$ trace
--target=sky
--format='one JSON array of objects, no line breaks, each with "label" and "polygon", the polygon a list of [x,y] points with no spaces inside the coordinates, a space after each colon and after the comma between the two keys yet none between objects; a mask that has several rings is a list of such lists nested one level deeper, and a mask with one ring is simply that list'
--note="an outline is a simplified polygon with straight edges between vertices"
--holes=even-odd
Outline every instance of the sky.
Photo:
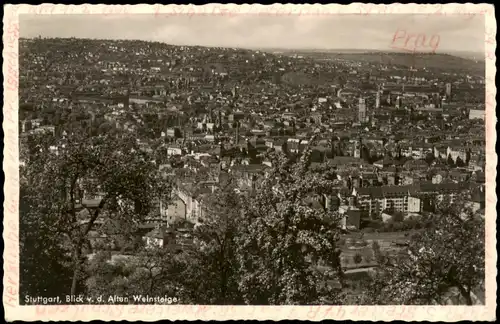
[{"label": "sky", "polygon": [[[399,14],[315,16],[284,16],[280,17],[243,15],[235,16],[181,16],[157,17],[137,14],[131,15],[45,15],[25,14],[20,16],[20,37],[66,37],[112,39],[133,39],[163,42],[176,45],[193,45],[223,47],[301,49],[336,49],[391,50],[391,44],[411,46],[417,44],[423,51],[437,44],[436,52],[447,53],[457,51],[484,53],[485,33],[484,18],[479,15],[472,17],[458,16],[436,16]],[[409,42],[405,42],[408,35],[416,35]],[[421,35],[417,43],[417,35]]]}]

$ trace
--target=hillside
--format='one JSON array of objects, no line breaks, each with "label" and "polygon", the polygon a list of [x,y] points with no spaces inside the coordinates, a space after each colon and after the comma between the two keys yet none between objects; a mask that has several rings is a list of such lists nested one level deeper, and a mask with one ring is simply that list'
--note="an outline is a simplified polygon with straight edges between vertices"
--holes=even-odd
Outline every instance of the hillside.
[{"label": "hillside", "polygon": [[287,55],[300,55],[307,57],[318,59],[330,59],[334,60],[338,59],[342,60],[363,62],[380,63],[386,65],[392,65],[404,67],[426,68],[434,70],[462,72],[479,76],[484,76],[485,70],[485,66],[484,61],[475,61],[468,59],[447,54],[438,54],[416,53],[415,54],[391,52],[349,52],[315,51],[306,51],[295,50],[282,52]]}]

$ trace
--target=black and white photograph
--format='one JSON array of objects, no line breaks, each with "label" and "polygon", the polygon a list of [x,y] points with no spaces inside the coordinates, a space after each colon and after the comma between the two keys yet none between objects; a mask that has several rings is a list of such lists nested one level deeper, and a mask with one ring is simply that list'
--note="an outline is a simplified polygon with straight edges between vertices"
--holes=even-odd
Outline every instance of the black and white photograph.
[{"label": "black and white photograph", "polygon": [[485,306],[486,210],[486,107],[485,16],[404,14],[342,15],[218,15],[200,14],[160,16],[133,14],[28,14],[19,14],[19,100],[18,121],[19,165],[19,305],[378,305]]}]

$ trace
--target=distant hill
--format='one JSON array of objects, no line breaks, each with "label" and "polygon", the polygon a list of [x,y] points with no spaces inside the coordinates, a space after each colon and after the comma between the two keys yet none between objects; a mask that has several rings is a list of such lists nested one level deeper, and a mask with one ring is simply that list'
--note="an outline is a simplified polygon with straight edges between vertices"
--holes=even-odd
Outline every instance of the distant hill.
[{"label": "distant hill", "polygon": [[485,61],[485,57],[484,53],[464,51],[456,51],[448,53],[451,55],[471,60],[483,62]]},{"label": "distant hill", "polygon": [[282,54],[289,55],[299,55],[316,59],[340,59],[350,61],[357,61],[377,63],[407,67],[422,68],[444,71],[459,71],[484,77],[485,71],[484,57],[482,61],[478,56],[477,61],[465,57],[473,58],[478,53],[460,52],[460,56],[447,54],[413,53],[389,52],[362,50],[279,50]]}]

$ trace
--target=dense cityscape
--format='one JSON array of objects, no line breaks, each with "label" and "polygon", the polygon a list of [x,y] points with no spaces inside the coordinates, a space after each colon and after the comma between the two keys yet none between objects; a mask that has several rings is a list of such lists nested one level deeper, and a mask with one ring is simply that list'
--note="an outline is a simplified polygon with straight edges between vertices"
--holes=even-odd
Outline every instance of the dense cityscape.
[{"label": "dense cityscape", "polygon": [[422,305],[439,304],[484,305],[485,129],[485,92],[484,63],[444,54],[380,52],[341,53],[312,51],[264,50],[172,45],[156,42],[42,37],[19,40],[19,122],[21,197],[20,206],[21,273],[20,300],[26,303],[146,303],[299,305],[320,304]]}]

